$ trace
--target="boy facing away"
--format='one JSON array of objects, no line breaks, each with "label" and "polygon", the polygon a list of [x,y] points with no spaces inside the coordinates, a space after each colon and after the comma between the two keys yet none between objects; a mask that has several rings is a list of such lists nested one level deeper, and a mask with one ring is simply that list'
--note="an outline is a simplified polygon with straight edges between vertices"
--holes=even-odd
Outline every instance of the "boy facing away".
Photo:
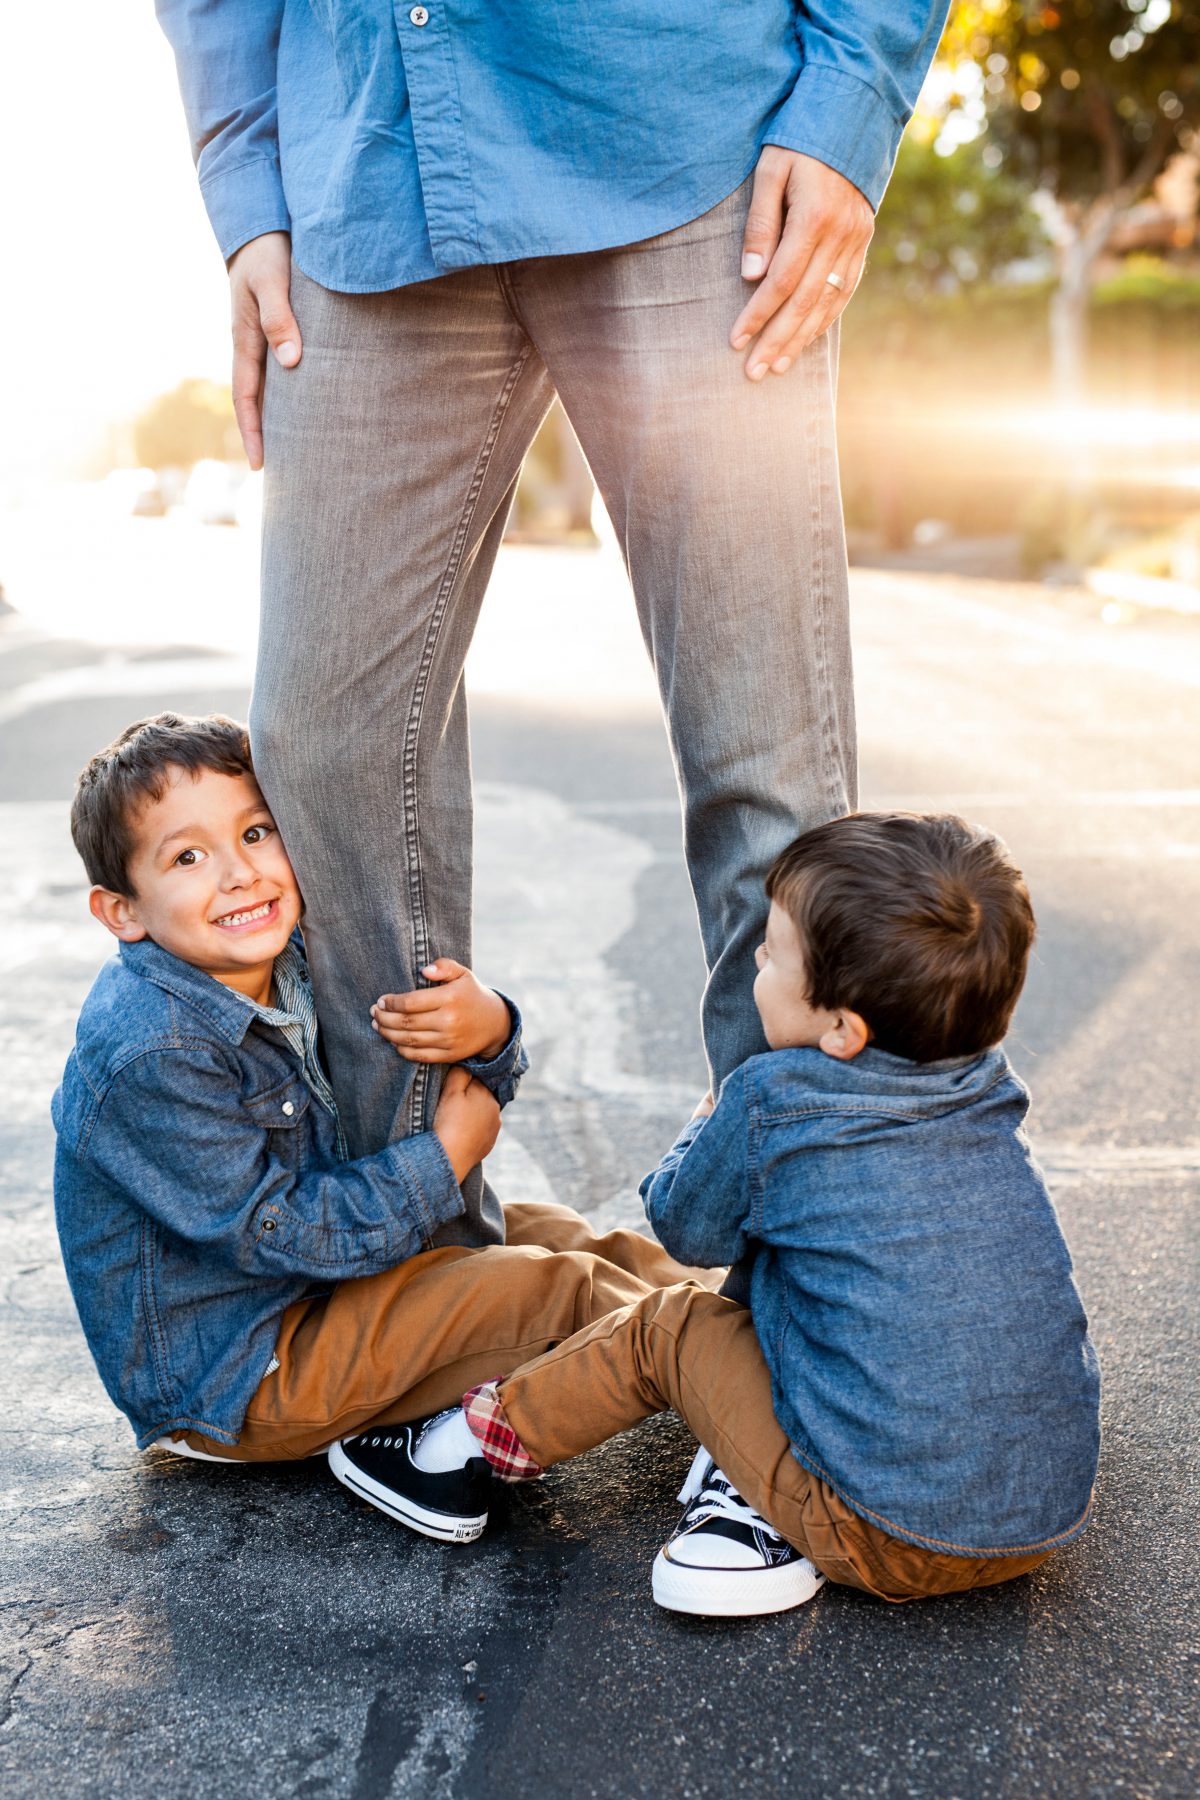
[{"label": "boy facing away", "polygon": [[[768,877],[769,919],[753,993],[771,1052],[750,1059],[726,1081],[715,1109],[708,1099],[642,1191],[649,1219],[668,1251],[692,1265],[749,1264],[749,1309],[692,1284],[649,1295],[464,1398],[463,1407],[425,1424],[422,1441],[460,1447],[463,1470],[480,1454],[505,1478],[529,1477],[668,1406],[680,1413],[702,1445],[682,1495],[688,1509],[653,1567],[654,1598],[673,1610],[723,1616],[780,1611],[809,1599],[826,1577],[895,1601],[992,1584],[1027,1572],[1086,1528],[1098,1453],[1098,1371],[1066,1246],[1022,1129],[1029,1099],[1000,1046],[1022,986],[1035,927],[1025,883],[995,838],[954,818],[863,813],[806,832],[777,860]],[[331,1449],[330,1460],[391,1511],[411,1481],[406,1441],[368,1433]]]},{"label": "boy facing away", "polygon": [[[90,908],[120,942],[86,999],[53,1113],[57,1134],[54,1199],[63,1258],[88,1343],[110,1396],[129,1418],[139,1443],[224,1460],[303,1458],[348,1433],[413,1418],[457,1400],[464,1388],[523,1362],[602,1316],[688,1274],[656,1245],[629,1231],[598,1238],[569,1208],[533,1204],[506,1207],[506,1246],[425,1248],[438,1226],[463,1214],[462,1180],[490,1149],[525,1065],[517,1009],[448,958],[422,971],[433,986],[383,998],[372,1008],[382,1054],[462,1066],[449,1070],[432,1128],[350,1162],[318,1050],[317,1020],[298,925],[302,901],[282,842],[254,778],[246,729],[227,719],[163,715],[133,724],[83,770],[72,809],[72,832],[91,881]],[[449,1520],[438,1506],[438,1471],[418,1447],[413,1472],[427,1483],[410,1523],[435,1535],[478,1536],[487,1506]]]}]

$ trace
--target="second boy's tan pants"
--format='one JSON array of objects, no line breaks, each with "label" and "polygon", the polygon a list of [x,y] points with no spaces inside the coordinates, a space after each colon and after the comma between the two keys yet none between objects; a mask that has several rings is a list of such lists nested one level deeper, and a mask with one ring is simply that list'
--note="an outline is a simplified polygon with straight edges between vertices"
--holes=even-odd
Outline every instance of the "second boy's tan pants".
[{"label": "second boy's tan pants", "polygon": [[748,1309],[691,1283],[653,1293],[600,1321],[499,1383],[498,1396],[508,1423],[534,1461],[546,1467],[583,1452],[654,1413],[671,1407],[681,1416],[746,1501],[833,1580],[896,1601],[990,1585],[1024,1574],[1046,1559],[1053,1545],[1010,1556],[973,1556],[935,1552],[901,1540],[859,1515],[827,1484],[802,1467],[775,1416],[769,1372]]}]

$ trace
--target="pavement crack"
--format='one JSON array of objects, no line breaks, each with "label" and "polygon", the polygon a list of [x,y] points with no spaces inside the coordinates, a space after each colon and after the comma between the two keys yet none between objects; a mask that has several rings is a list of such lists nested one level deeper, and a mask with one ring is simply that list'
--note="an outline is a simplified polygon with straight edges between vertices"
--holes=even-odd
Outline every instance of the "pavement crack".
[{"label": "pavement crack", "polygon": [[33,1666],[35,1660],[32,1655],[22,1653],[21,1660],[23,1664],[9,1680],[0,1695],[0,1731],[6,1730],[13,1714],[16,1697],[21,1684]]}]

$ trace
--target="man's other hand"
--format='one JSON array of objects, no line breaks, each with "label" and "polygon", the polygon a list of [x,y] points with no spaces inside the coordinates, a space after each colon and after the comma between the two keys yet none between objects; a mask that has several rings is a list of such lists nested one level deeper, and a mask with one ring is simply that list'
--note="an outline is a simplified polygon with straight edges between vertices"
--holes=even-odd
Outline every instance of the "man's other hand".
[{"label": "man's other hand", "polygon": [[257,470],[263,466],[262,402],[268,345],[283,368],[295,368],[302,355],[301,335],[290,306],[290,236],[283,232],[269,232],[247,242],[234,255],[229,264],[231,291],[233,354],[232,393],[237,424],[251,468]]},{"label": "man's other hand", "polygon": [[[758,286],[732,328],[730,340],[734,350],[748,349],[745,366],[749,380],[761,380],[770,372],[785,374],[805,348],[832,324],[849,302],[861,276],[875,221],[868,201],[851,182],[824,163],[801,153],[766,145],[759,156],[743,244],[742,277]],[[845,285],[839,289],[826,281],[829,273],[840,276]]]}]

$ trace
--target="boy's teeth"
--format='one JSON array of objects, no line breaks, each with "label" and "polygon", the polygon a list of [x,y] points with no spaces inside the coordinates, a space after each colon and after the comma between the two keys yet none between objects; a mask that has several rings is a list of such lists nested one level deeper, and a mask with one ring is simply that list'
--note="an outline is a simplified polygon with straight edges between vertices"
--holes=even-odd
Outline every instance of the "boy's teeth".
[{"label": "boy's teeth", "polygon": [[236,913],[222,917],[218,922],[222,926],[238,925],[255,918],[266,916],[269,912],[271,903],[267,902],[250,911]]}]

